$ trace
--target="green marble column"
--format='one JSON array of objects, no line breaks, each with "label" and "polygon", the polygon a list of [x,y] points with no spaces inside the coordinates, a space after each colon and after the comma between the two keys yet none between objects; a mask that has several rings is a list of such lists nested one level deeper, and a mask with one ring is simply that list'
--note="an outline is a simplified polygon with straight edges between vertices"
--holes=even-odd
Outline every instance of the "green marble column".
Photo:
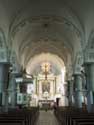
[{"label": "green marble column", "polygon": [[9,70],[10,64],[7,62],[0,62],[0,95],[1,101],[0,99],[0,104],[4,111],[7,111],[8,109],[8,91],[9,77]]},{"label": "green marble column", "polygon": [[81,74],[75,74],[74,77],[75,91],[75,107],[80,108],[82,108],[82,98],[83,94],[82,89],[82,78]]},{"label": "green marble column", "polygon": [[15,78],[16,78],[16,74],[14,73],[12,73],[11,76],[10,88],[11,92],[10,91],[11,103],[11,108],[16,108],[17,98],[17,84]]},{"label": "green marble column", "polygon": [[87,104],[88,106],[87,107],[89,112],[94,112],[94,63],[86,63],[85,66],[86,79],[87,85],[88,94],[87,95]]},{"label": "green marble column", "polygon": [[68,82],[68,95],[69,105],[72,106],[73,104],[72,100],[73,92],[73,82],[71,80],[66,82]]}]

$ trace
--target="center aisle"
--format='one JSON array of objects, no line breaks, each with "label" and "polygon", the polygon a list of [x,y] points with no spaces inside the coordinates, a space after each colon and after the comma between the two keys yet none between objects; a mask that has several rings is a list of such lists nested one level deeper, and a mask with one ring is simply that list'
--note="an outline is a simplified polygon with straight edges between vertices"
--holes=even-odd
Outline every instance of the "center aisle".
[{"label": "center aisle", "polygon": [[44,111],[40,111],[39,118],[36,125],[59,125],[58,121],[57,120],[54,115],[54,112],[50,110],[47,111],[47,112],[43,110]]}]

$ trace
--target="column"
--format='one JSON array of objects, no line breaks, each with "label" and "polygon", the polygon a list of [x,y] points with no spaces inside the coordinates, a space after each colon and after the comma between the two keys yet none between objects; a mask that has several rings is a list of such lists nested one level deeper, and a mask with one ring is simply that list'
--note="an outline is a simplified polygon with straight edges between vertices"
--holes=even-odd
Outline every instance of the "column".
[{"label": "column", "polygon": [[93,62],[91,63],[86,63],[85,66],[86,79],[87,87],[87,92],[88,90],[87,97],[87,107],[89,112],[94,112],[94,63]]},{"label": "column", "polygon": [[1,109],[3,109],[5,111],[9,110],[8,109],[8,91],[9,77],[9,70],[10,64],[7,62],[0,62],[0,103]]},{"label": "column", "polygon": [[68,81],[68,94],[69,106],[73,106],[73,98],[72,100],[73,96],[73,81],[70,80],[70,82],[68,79],[67,83]]},{"label": "column", "polygon": [[80,108],[82,108],[82,99],[83,95],[82,88],[82,78],[81,74],[74,74],[74,78],[75,92],[75,107]]},{"label": "column", "polygon": [[42,89],[42,84],[45,84],[41,82],[43,81],[39,80],[38,81],[38,92],[39,96],[38,94],[40,100],[42,97],[43,92]]},{"label": "column", "polygon": [[37,75],[35,78],[35,93],[37,96],[38,92],[37,89],[38,91],[37,86]]},{"label": "column", "polygon": [[11,75],[10,87],[10,91],[11,103],[11,108],[16,108],[17,98],[17,87],[15,77],[16,79],[16,75],[17,74],[13,73]]},{"label": "column", "polygon": [[54,81],[55,89],[55,94],[57,94],[57,78],[56,76]]},{"label": "column", "polygon": [[53,99],[54,94],[54,90],[53,81],[50,81],[50,94],[49,92],[50,96],[50,99]]}]

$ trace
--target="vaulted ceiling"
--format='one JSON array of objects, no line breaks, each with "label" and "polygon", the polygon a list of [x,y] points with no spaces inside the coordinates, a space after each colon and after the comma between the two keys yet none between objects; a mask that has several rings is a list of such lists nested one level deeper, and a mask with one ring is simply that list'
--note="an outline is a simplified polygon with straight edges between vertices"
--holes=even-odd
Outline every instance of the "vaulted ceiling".
[{"label": "vaulted ceiling", "polygon": [[32,57],[39,54],[44,53],[48,53],[48,52],[59,56],[64,62],[66,66],[70,64],[74,59],[76,55],[78,52],[83,50],[85,46],[88,41],[88,38],[90,34],[94,28],[94,0],[0,0],[0,26],[3,30],[5,34],[6,39],[8,46],[14,50],[15,50],[18,59],[21,65],[25,66],[30,62]]}]

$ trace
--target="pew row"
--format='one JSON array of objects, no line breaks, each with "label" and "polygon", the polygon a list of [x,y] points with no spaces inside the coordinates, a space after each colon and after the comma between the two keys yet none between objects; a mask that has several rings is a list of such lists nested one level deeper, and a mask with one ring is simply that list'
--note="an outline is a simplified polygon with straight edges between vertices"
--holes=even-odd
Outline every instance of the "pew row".
[{"label": "pew row", "polygon": [[0,125],[35,125],[36,122],[39,114],[39,109],[37,108],[33,108],[31,109],[27,109],[13,110],[8,111],[10,112],[5,113],[1,113],[0,116]]},{"label": "pew row", "polygon": [[63,108],[65,107],[61,108],[63,107],[59,107],[55,109],[55,115],[57,118],[60,124],[61,125],[94,125],[94,113],[88,113],[87,111],[83,111],[80,109],[81,110],[77,109],[73,108],[75,107],[68,108],[70,107],[67,107]]}]

